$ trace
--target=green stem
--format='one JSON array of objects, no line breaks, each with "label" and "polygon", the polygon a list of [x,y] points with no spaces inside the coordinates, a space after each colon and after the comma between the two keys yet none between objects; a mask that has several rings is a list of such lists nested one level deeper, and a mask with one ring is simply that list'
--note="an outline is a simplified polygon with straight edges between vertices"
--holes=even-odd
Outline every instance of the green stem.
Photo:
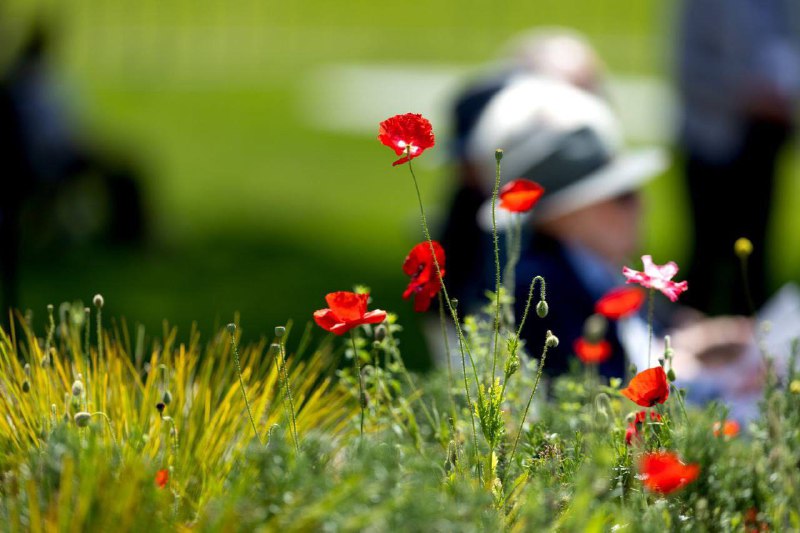
[{"label": "green stem", "polygon": [[745,295],[749,311],[751,315],[755,315],[756,313],[755,307],[753,302],[748,279],[747,268],[747,257],[741,257],[740,263],[741,265],[742,283],[743,281]]},{"label": "green stem", "polygon": [[540,382],[548,350],[547,342],[545,342],[542,354],[537,371],[537,374],[533,388],[520,421],[519,427],[508,462],[509,466],[512,464],[515,454],[523,429],[525,420],[526,420],[529,409]]},{"label": "green stem", "polygon": [[537,275],[532,280],[530,285],[527,299],[522,318],[516,333],[517,340],[519,339],[523,328],[527,318],[532,300],[532,298],[535,288],[536,281],[538,280],[540,284],[540,301],[546,301],[546,284],[545,279],[541,276]]},{"label": "green stem", "polygon": [[[495,280],[496,305],[494,322],[493,326],[494,330],[494,334],[492,364],[492,371],[490,377],[490,381],[494,380],[496,369],[496,365],[498,354],[499,335],[500,313],[500,300],[501,270],[499,256],[499,243],[496,220],[497,198],[500,181],[500,165],[501,155],[496,156],[496,164],[495,181],[492,194],[492,225],[493,247],[496,279]],[[499,150],[498,154],[503,154]]]},{"label": "green stem", "polygon": [[[473,438],[473,444],[476,463],[478,466],[479,481],[482,483],[480,472],[479,452],[478,447],[478,441],[475,420],[475,413],[473,403],[471,399],[470,389],[468,379],[464,351],[465,350],[461,349],[461,359],[465,390],[466,394],[467,406],[470,414]],[[473,363],[471,360],[476,380],[476,387],[477,385],[477,373]],[[459,344],[463,341],[459,338]],[[458,321],[457,314],[455,320]]]},{"label": "green stem", "polygon": [[[415,189],[420,210],[423,233],[429,245],[433,261],[442,290],[443,295],[454,323],[459,341],[459,348],[461,353],[462,361],[468,357],[471,362],[477,385],[479,382],[474,361],[471,355],[469,347],[460,324],[456,310],[450,297],[443,279],[442,271],[437,258],[428,226],[420,191],[415,173],[410,159],[408,160],[408,166]],[[477,435],[475,431],[473,417],[473,432],[476,440],[475,444],[476,456],[478,452],[477,439]],[[468,386],[465,390],[468,400],[470,396]],[[480,469],[480,465],[478,465],[479,480],[481,478]]]},{"label": "green stem", "polygon": [[90,356],[89,351],[90,339],[91,317],[90,308],[86,307],[84,310],[85,325],[84,338],[84,348],[83,352],[86,375],[84,381],[85,390],[84,401],[84,408],[87,412],[89,410],[90,384]]},{"label": "green stem", "polygon": [[649,291],[648,304],[648,359],[647,368],[651,368],[651,354],[653,331],[654,298],[654,294],[655,290],[651,288]]},{"label": "green stem", "polygon": [[111,436],[113,442],[119,453],[121,453],[121,449],[120,451],[118,442],[114,433],[113,427],[110,419],[105,412],[97,411],[99,412],[92,413],[91,416],[102,416],[105,420],[107,424],[109,432]]},{"label": "green stem", "polygon": [[351,329],[351,338],[353,350],[353,355],[359,387],[360,422],[360,436],[363,440],[365,413],[365,406],[366,400],[363,388],[363,384],[361,370],[360,359],[356,343],[355,333]]},{"label": "green stem", "polygon": [[287,409],[289,412],[293,438],[296,450],[299,454],[299,439],[296,424],[295,410],[288,375],[286,368],[284,345],[282,341],[278,343],[278,348],[279,375],[283,378],[285,393],[288,400],[288,404]]},{"label": "green stem", "polygon": [[444,308],[444,300],[441,291],[438,293],[439,303],[439,316],[445,350],[445,354],[447,366],[448,386],[448,396],[451,408],[451,415],[455,423],[457,416],[455,404],[455,400],[453,394],[453,375],[452,366],[449,343],[446,326],[446,318]]},{"label": "green stem", "polygon": [[231,344],[240,385],[251,424],[255,434],[260,444],[263,444],[254,419],[246,392],[246,390],[242,374],[238,349],[235,339],[235,325],[232,329],[229,325],[229,329],[231,340]]}]

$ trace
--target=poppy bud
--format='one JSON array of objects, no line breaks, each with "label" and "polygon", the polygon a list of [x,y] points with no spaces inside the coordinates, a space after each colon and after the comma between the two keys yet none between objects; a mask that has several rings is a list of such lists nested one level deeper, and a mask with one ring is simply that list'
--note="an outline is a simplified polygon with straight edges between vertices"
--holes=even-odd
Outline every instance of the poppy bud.
[{"label": "poppy bud", "polygon": [[545,343],[548,349],[549,348],[555,348],[559,345],[559,340],[556,336],[555,337],[549,329],[546,334],[546,339]]},{"label": "poppy bud", "polygon": [[541,300],[537,305],[536,307],[536,311],[537,315],[541,318],[545,318],[547,315],[549,311],[549,307],[546,301],[545,300]]},{"label": "poppy bud", "polygon": [[171,393],[167,389],[164,393],[162,400],[165,405],[170,405],[172,401],[172,397]]},{"label": "poppy bud", "polygon": [[735,253],[740,259],[744,259],[751,255],[753,251],[753,245],[751,241],[745,237],[741,237],[735,241],[734,245],[734,249]]},{"label": "poppy bud", "polygon": [[670,382],[674,382],[676,379],[676,375],[673,369],[671,368],[670,368],[667,373],[667,377]]},{"label": "poppy bud", "polygon": [[104,299],[102,295],[100,294],[96,294],[93,298],[93,305],[99,309],[103,307],[104,305]]},{"label": "poppy bud", "polygon": [[235,334],[237,327],[234,323],[229,323],[226,328],[227,328],[228,333],[232,335]]},{"label": "poppy bud", "polygon": [[495,157],[497,162],[501,161],[503,157],[504,153],[503,150],[498,148],[497,150],[496,148]]},{"label": "poppy bud", "polygon": [[73,382],[71,390],[73,396],[78,397],[82,396],[84,392],[84,387],[81,381],[78,379]]},{"label": "poppy bud", "polygon": [[387,332],[386,328],[384,325],[380,324],[374,330],[374,335],[375,341],[380,342],[381,342],[385,339]]},{"label": "poppy bud", "polygon": [[22,386],[22,390],[24,393],[28,393],[30,391],[31,385],[30,387],[30,383],[27,379],[23,381]]},{"label": "poppy bud", "polygon": [[286,328],[283,326],[276,326],[274,331],[275,335],[275,337],[280,338],[284,336],[286,332]]}]

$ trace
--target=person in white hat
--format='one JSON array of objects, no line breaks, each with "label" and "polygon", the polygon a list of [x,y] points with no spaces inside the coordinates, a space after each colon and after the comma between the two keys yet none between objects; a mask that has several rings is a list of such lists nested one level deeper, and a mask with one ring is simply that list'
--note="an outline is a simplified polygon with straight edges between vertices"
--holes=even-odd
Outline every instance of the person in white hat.
[{"label": "person in white hat", "polygon": [[[486,190],[491,191],[495,177],[495,149],[503,149],[502,178],[504,183],[519,178],[534,180],[545,188],[545,194],[531,213],[526,228],[533,234],[525,239],[516,274],[515,298],[518,316],[524,306],[531,278],[541,274],[547,282],[550,311],[547,318],[528,320],[522,336],[536,345],[543,341],[546,330],[552,330],[561,340],[563,356],[548,358],[548,372],[557,373],[567,370],[572,344],[582,336],[585,320],[594,313],[595,302],[609,290],[624,283],[620,267],[638,251],[641,208],[638,189],[666,168],[666,156],[662,150],[653,148],[636,151],[622,151],[622,137],[615,115],[602,99],[559,81],[535,76],[519,76],[492,98],[481,115],[470,138],[467,155],[476,168]],[[607,336],[613,355],[598,367],[602,375],[623,377],[626,365],[624,340],[613,327]],[[491,231],[491,203],[487,200],[478,213],[478,224],[487,231]],[[498,209],[498,226],[503,230],[511,216]],[[624,335],[630,338],[641,339],[641,335]]]}]

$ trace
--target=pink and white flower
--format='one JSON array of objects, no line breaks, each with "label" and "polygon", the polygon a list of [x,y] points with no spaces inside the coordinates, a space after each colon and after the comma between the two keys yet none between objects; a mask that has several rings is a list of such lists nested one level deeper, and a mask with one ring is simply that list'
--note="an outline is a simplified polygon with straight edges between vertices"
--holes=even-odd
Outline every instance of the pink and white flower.
[{"label": "pink and white flower", "polygon": [[678,267],[676,263],[671,261],[663,265],[658,265],[654,264],[650,255],[646,255],[641,257],[644,267],[644,272],[640,272],[624,266],[622,272],[627,279],[627,283],[638,283],[646,288],[659,290],[673,302],[675,302],[680,294],[688,289],[688,285],[687,281],[677,282],[671,281],[678,271]]}]

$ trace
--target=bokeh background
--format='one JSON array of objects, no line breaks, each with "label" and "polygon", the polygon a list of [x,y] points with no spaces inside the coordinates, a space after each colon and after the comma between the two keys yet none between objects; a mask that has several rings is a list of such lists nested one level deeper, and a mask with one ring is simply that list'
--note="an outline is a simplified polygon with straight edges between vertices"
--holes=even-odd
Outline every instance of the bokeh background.
[{"label": "bokeh background", "polygon": [[[609,67],[612,99],[634,143],[671,143],[674,115],[672,68],[674,2],[662,0],[541,0],[474,1],[460,0],[390,4],[372,1],[138,0],[71,0],[67,2],[7,0],[0,3],[0,65],[9,64],[34,19],[44,19],[56,29],[55,71],[84,137],[105,151],[122,154],[137,167],[147,207],[149,237],[143,248],[111,245],[92,237],[92,212],[102,221],[103,205],[88,200],[52,214],[29,213],[22,262],[20,303],[42,324],[46,304],[80,299],[87,303],[96,291],[105,294],[108,313],[144,325],[151,334],[160,334],[165,319],[186,337],[194,321],[205,336],[240,312],[245,335],[254,338],[291,319],[305,325],[328,292],[364,284],[371,287],[375,306],[397,312],[406,328],[403,339],[411,366],[425,366],[427,358],[417,316],[400,296],[407,282],[400,265],[411,246],[422,239],[414,190],[406,167],[392,168],[393,154],[376,141],[378,121],[396,113],[421,112],[432,119],[439,145],[417,161],[418,175],[433,223],[441,219],[452,184],[447,157],[447,110],[454,92],[497,55],[511,36],[535,26],[568,26],[584,32]],[[659,262],[686,259],[689,223],[684,190],[673,170],[648,186],[645,248]],[[771,252],[774,284],[796,277],[800,267],[797,150],[787,150],[775,208]]]}]

